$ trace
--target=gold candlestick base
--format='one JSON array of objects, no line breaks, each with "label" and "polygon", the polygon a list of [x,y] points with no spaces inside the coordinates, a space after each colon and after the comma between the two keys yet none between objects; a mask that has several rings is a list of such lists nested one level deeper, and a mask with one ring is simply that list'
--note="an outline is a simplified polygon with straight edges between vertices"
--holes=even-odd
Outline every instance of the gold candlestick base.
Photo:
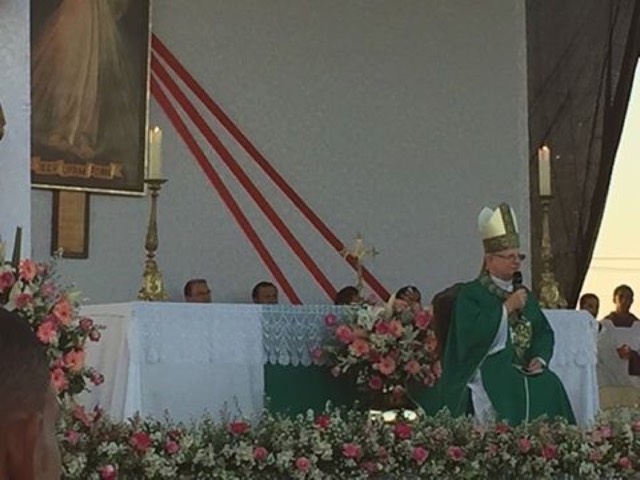
[{"label": "gold candlestick base", "polygon": [[146,179],[145,182],[148,185],[151,192],[151,208],[145,243],[146,256],[145,265],[141,287],[138,293],[137,298],[141,300],[150,301],[162,301],[169,298],[164,288],[162,276],[157,264],[155,257],[159,242],[158,238],[157,221],[157,200],[163,184],[168,181],[165,179]]},{"label": "gold candlestick base", "polygon": [[553,271],[553,258],[549,225],[549,209],[551,200],[551,196],[541,197],[542,211],[542,271],[539,286],[540,290],[539,295],[539,302],[541,307],[549,309],[566,309],[568,304],[561,292],[559,283],[555,278]]}]

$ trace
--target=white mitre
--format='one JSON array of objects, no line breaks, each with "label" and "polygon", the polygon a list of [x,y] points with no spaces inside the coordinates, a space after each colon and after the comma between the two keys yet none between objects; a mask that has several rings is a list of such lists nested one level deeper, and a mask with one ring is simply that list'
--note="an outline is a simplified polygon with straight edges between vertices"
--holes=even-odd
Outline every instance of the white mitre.
[{"label": "white mitre", "polygon": [[516,249],[520,247],[519,236],[519,232],[514,211],[508,204],[502,203],[494,210],[487,207],[483,208],[478,217],[478,226],[483,242],[485,253],[493,253],[504,250],[511,249]]}]

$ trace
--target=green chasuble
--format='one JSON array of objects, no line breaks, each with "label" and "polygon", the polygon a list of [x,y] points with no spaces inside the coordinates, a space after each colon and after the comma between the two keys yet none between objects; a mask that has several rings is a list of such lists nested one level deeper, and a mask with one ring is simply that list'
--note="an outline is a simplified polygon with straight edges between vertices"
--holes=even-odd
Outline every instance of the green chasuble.
[{"label": "green chasuble", "polygon": [[473,412],[470,390],[467,385],[480,368],[482,383],[498,419],[514,425],[545,415],[550,418],[560,416],[575,424],[573,412],[562,383],[556,375],[546,368],[540,374],[528,375],[521,370],[532,359],[538,357],[548,364],[553,352],[554,334],[536,299],[530,292],[523,312],[511,314],[508,319],[508,333],[505,348],[492,354],[487,355],[496,337],[503,313],[503,303],[510,293],[498,287],[485,272],[476,280],[461,286],[457,294],[443,358],[443,376],[440,382],[444,403],[453,415],[461,415]]}]

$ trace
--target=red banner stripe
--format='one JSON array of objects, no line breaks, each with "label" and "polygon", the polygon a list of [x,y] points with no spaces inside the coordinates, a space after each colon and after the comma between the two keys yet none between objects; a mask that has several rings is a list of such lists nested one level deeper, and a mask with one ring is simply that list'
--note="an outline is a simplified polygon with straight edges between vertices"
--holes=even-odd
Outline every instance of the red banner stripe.
[{"label": "red banner stripe", "polygon": [[[152,45],[154,52],[158,53],[169,66],[218,120],[298,209],[334,249],[339,252],[343,251],[345,246],[329,228],[315,213],[266,159],[191,75],[155,34],[152,37]],[[385,300],[389,297],[389,292],[373,275],[368,269],[363,268],[362,272],[364,280],[376,293],[379,297]],[[358,269],[354,257],[349,256],[345,259],[353,269]]]},{"label": "red banner stripe", "polygon": [[172,78],[154,54],[152,61],[152,68],[154,72],[176,100],[187,115],[206,139],[263,213],[329,297],[333,301],[337,293],[333,285],[271,205],[213,131],[202,116]]},{"label": "red banner stripe", "polygon": [[151,92],[195,158],[211,184],[216,190],[244,233],[251,243],[266,266],[282,289],[287,298],[294,304],[301,304],[300,299],[294,290],[260,238],[220,177],[210,164],[205,154],[189,131],[186,125],[154,76],[151,76]]}]

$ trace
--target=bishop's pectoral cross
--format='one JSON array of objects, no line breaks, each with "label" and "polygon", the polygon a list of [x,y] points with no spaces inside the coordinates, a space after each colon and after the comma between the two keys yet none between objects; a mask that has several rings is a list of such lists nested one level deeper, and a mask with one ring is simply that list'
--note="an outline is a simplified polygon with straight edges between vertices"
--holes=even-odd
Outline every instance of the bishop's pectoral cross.
[{"label": "bishop's pectoral cross", "polygon": [[355,238],[354,248],[350,249],[345,248],[340,252],[345,258],[350,257],[354,259],[356,263],[357,280],[356,287],[361,295],[364,287],[362,268],[363,270],[363,260],[366,256],[370,256],[374,257],[380,253],[374,248],[369,248],[365,246],[362,235],[359,232]]}]

